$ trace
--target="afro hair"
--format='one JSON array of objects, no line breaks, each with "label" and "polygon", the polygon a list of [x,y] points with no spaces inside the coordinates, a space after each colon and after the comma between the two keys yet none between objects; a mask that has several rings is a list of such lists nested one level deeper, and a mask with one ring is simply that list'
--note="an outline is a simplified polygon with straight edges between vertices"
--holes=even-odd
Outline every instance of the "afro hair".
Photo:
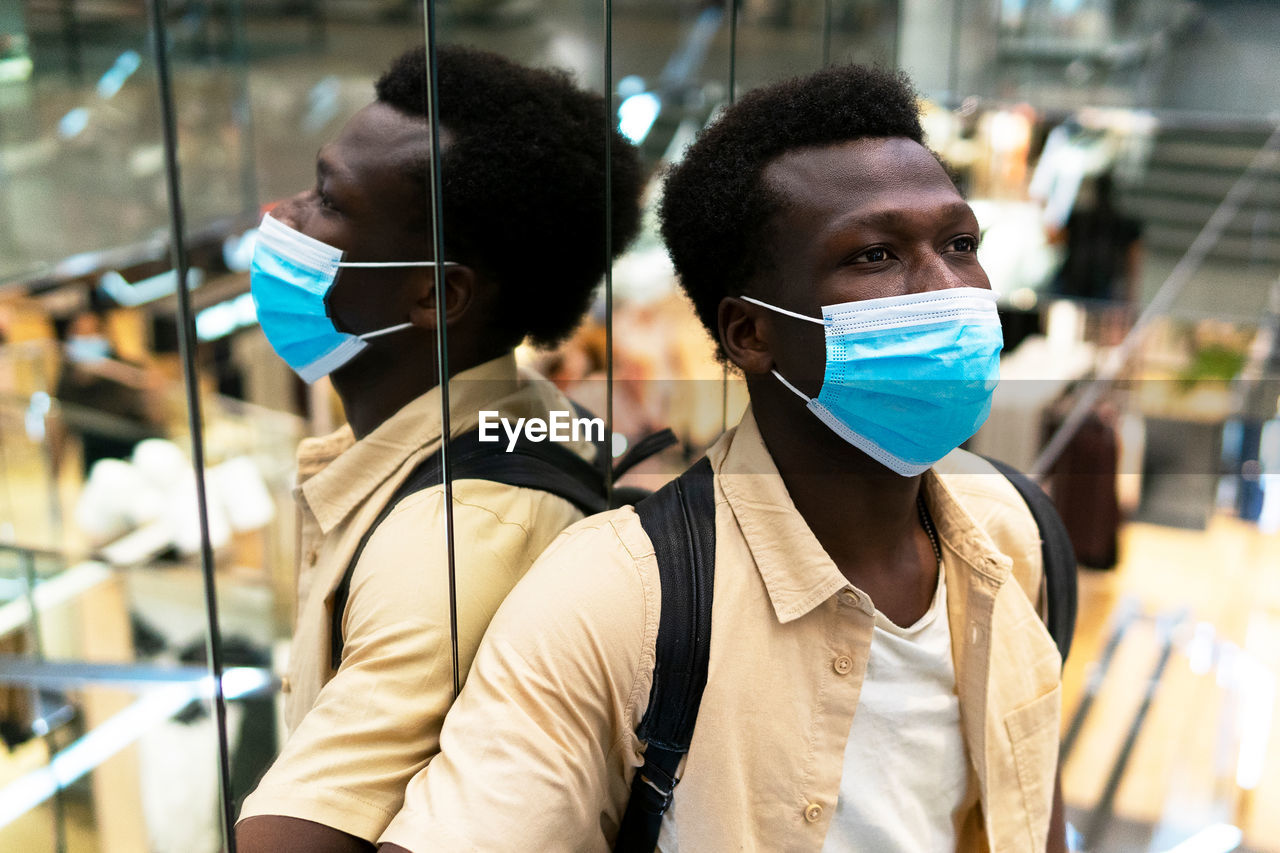
[{"label": "afro hair", "polygon": [[770,265],[766,228],[784,201],[763,179],[764,168],[783,154],[799,148],[829,145],[866,138],[904,137],[924,144],[915,92],[906,76],[856,64],[829,68],[752,91],[705,129],[666,178],[660,212],[662,233],[683,288],[718,347],[718,306],[724,297],[742,294],[757,271]]},{"label": "afro hair", "polygon": [[[608,265],[637,234],[643,175],[636,149],[610,124],[609,160],[605,163],[607,109],[602,95],[578,88],[566,72],[528,68],[492,53],[452,45],[438,49],[436,56],[439,123],[451,138],[441,155],[443,241],[450,258],[470,265],[495,281],[501,290],[494,332],[514,343],[527,337],[544,347],[562,340],[579,324]],[[420,47],[398,57],[376,83],[377,100],[409,115],[426,117],[426,52]],[[412,178],[424,188],[424,213],[430,164],[429,150],[412,167]],[[606,208],[606,172],[610,181],[611,207]],[[611,258],[606,251],[606,220],[611,238]]]}]

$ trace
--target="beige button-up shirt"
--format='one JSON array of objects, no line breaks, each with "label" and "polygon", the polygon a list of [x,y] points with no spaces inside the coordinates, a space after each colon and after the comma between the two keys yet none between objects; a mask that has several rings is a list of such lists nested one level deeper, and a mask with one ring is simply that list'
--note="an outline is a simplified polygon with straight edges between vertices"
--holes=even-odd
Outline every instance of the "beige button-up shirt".
[{"label": "beige button-up shirt", "polygon": [[[440,394],[436,388],[413,401],[357,443],[348,426],[326,437],[307,440],[299,447],[297,499],[300,515],[299,613],[290,657],[285,704],[290,736],[281,754],[242,809],[241,817],[270,814],[309,819],[373,842],[400,808],[406,783],[437,752],[440,724],[453,699],[449,604],[442,485],[404,498],[372,534],[354,570],[343,625],[343,658],[336,673],[330,668],[330,631],[334,591],[362,537],[399,484],[441,445]],[[477,480],[460,480],[453,487],[460,671],[464,680],[484,630],[503,598],[555,536],[582,515],[573,505],[549,493]],[[546,380],[518,373],[511,354],[456,375],[450,382],[451,431],[455,436],[476,428],[480,410],[496,410],[506,417],[546,417],[552,410],[569,411],[572,405]],[[570,447],[590,459],[594,449],[582,443]]]},{"label": "beige button-up shirt", "polygon": [[[468,686],[443,728],[442,753],[410,783],[402,811],[382,838],[415,851],[608,851],[614,839],[643,746],[634,733],[649,699],[661,599],[654,551],[633,510],[626,508],[585,519],[561,535],[505,601],[480,648]],[[820,851],[836,805],[846,746],[868,660],[875,612],[869,599],[840,573],[796,510],[749,414],[709,452],[715,476],[717,547],[709,676],[692,743],[660,840],[662,851]],[[1033,519],[1012,486],[980,459],[958,451],[925,476],[924,487],[944,552],[948,611],[963,735],[971,771],[968,797],[956,815],[960,850],[1044,851],[1049,822],[1058,748],[1060,658],[1033,604],[1040,591],[1039,539]]]}]

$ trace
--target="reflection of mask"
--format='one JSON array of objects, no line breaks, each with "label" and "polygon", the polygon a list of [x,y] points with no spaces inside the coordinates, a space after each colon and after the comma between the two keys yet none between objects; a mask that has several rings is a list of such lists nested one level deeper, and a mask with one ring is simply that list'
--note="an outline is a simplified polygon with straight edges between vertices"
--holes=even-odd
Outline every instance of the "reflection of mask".
[{"label": "reflection of mask", "polygon": [[993,292],[969,287],[823,306],[823,320],[788,311],[746,296],[741,298],[781,313],[825,326],[826,366],[819,397],[811,399],[774,370],[775,377],[806,401],[811,411],[841,437],[903,477],[921,474],[974,434],[987,419],[998,378],[999,353],[1004,345]]},{"label": "reflection of mask", "polygon": [[69,338],[66,342],[65,349],[67,357],[70,361],[80,363],[88,363],[106,360],[110,355],[111,349],[109,341],[105,337],[84,335]]},{"label": "reflection of mask", "polygon": [[423,267],[436,265],[431,261],[405,262],[341,262],[343,251],[303,234],[267,214],[260,225],[251,265],[251,291],[255,303],[258,321],[274,350],[304,381],[313,382],[346,364],[367,346],[368,339],[409,328],[412,324],[407,322],[358,335],[338,331],[329,315],[326,301],[341,267]]}]

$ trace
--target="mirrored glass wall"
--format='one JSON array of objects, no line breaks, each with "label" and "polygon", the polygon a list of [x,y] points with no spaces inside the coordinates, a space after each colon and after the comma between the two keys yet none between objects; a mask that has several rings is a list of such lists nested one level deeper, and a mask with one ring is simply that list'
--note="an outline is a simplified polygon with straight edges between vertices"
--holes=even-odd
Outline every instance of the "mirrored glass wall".
[{"label": "mirrored glass wall", "polygon": [[[319,744],[341,721],[301,726],[380,611],[364,602],[397,588],[429,614],[417,642],[443,675],[421,704],[444,712],[465,675],[485,623],[528,562],[493,567],[503,544],[475,515],[494,498],[464,446],[441,443],[483,429],[482,410],[532,418],[556,408],[569,413],[566,462],[619,506],[682,472],[743,415],[748,397],[681,292],[658,229],[662,179],[699,132],[745,92],[838,62],[903,68],[917,85],[929,145],[946,160],[984,228],[980,258],[999,297],[1006,345],[991,419],[968,446],[1037,475],[1059,504],[1081,561],[1077,643],[1063,673],[1064,796],[1082,850],[1166,850],[1208,831],[1253,851],[1280,850],[1280,822],[1262,805],[1280,794],[1280,740],[1272,731],[1280,669],[1280,421],[1276,421],[1280,361],[1279,13],[1268,2],[811,0],[453,0],[426,5],[415,0],[16,0],[0,7],[0,736],[0,850],[226,850],[245,799],[290,740]],[[280,334],[305,334],[250,293],[251,270],[265,215],[345,251],[344,262],[436,265],[342,268],[316,316],[341,337],[393,330],[350,362],[360,370],[298,377],[316,353],[278,358]],[[532,69],[561,71],[599,107],[567,131],[540,100],[472,117],[462,76],[442,57],[465,45]],[[426,57],[410,99],[421,108],[403,181],[389,181],[379,153],[398,130],[369,112],[379,76],[414,47]],[[597,165],[600,179],[541,197],[543,139]],[[449,178],[468,155],[493,182],[469,208]],[[394,542],[359,542],[392,499],[404,501]],[[528,159],[500,163],[483,143],[527,137]],[[378,547],[400,574],[356,572],[354,555]],[[478,128],[475,154],[451,148],[452,125]],[[581,508],[519,546],[532,558]],[[581,299],[556,297],[587,275]]]}]

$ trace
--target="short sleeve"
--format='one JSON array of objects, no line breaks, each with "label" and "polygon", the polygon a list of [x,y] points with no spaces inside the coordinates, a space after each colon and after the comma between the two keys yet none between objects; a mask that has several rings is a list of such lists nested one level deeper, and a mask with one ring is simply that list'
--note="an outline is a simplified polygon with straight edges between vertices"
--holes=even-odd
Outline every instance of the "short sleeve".
[{"label": "short sleeve", "polygon": [[[345,614],[343,657],[335,676],[326,684],[254,794],[247,800],[242,816],[274,814],[313,820],[373,843],[400,808],[406,783],[438,752],[441,723],[454,698],[447,564],[443,543],[443,491],[434,489],[408,497],[375,531],[358,561]],[[464,679],[490,617],[542,548],[577,515],[568,504],[547,494],[485,483],[492,495],[455,487],[455,525],[460,669]]]},{"label": "short sleeve", "polygon": [[653,553],[636,556],[609,518],[639,526],[633,511],[627,509],[586,520],[567,531],[539,560],[503,604],[480,647],[468,684],[445,724],[439,756],[410,782],[403,809],[380,840],[418,851],[507,849],[607,851],[626,803],[628,778],[640,759],[634,731],[640,706],[647,702],[659,607]]}]

